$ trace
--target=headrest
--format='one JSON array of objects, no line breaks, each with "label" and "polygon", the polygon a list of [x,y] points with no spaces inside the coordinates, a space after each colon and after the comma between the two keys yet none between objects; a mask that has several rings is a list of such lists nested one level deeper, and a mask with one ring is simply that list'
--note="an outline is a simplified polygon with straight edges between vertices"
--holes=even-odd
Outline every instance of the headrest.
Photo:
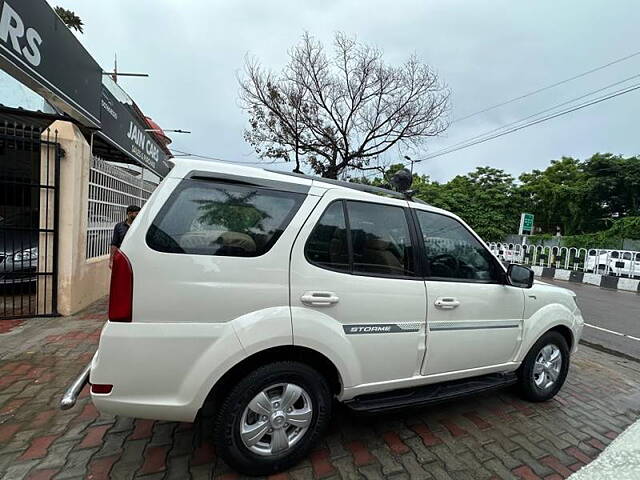
[{"label": "headrest", "polygon": [[230,247],[236,247],[241,249],[247,252],[256,252],[256,245],[253,239],[248,235],[243,233],[237,232],[233,232],[229,231],[221,234],[218,240],[223,246]]}]

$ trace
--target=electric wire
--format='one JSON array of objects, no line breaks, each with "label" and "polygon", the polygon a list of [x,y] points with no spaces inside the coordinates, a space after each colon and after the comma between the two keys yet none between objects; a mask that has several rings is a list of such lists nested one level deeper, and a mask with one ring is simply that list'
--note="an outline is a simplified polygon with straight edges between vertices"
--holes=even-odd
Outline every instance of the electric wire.
[{"label": "electric wire", "polygon": [[633,53],[592,69],[586,71],[563,80],[559,81],[547,86],[539,88],[535,90],[502,102],[453,120],[451,123],[459,122],[476,116],[509,104],[537,94],[591,74],[640,55],[640,51],[638,51]]}]

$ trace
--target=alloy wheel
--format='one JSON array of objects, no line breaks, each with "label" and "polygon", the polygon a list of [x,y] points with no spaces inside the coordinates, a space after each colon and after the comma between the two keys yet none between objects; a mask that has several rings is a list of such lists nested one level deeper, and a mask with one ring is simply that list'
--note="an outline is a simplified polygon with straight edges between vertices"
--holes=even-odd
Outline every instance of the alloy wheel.
[{"label": "alloy wheel", "polygon": [[268,456],[281,455],[289,450],[302,439],[308,430],[313,416],[313,407],[309,394],[300,386],[290,383],[281,383],[265,388],[252,399],[244,410],[240,423],[240,436],[244,445],[252,452],[262,456]]},{"label": "alloy wheel", "polygon": [[544,390],[550,389],[556,382],[560,374],[562,363],[562,354],[559,348],[553,344],[548,344],[540,350],[536,358],[533,370],[533,378],[536,386]]}]

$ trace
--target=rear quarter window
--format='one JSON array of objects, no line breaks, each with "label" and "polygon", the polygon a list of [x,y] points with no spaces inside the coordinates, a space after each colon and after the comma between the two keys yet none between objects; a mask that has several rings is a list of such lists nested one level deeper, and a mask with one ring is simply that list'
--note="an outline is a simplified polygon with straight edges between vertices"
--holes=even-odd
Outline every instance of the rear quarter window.
[{"label": "rear quarter window", "polygon": [[246,257],[254,257],[262,255],[269,251],[284,231],[305,198],[305,194],[273,190],[256,186],[201,180],[188,179],[182,181],[166,202],[148,230],[146,240],[149,247],[160,252],[183,254]]}]

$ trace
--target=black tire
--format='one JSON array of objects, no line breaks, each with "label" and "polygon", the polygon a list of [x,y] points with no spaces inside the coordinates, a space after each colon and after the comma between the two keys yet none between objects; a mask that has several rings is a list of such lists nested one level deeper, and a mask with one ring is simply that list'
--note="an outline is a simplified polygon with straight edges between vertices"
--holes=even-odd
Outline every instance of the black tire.
[{"label": "black tire", "polygon": [[[257,476],[268,475],[282,471],[300,462],[318,441],[328,425],[331,413],[332,397],[328,383],[320,373],[306,364],[290,361],[279,361],[258,368],[239,381],[226,397],[217,412],[214,427],[214,438],[216,449],[227,464],[239,472],[244,474]],[[257,394],[273,385],[278,385],[283,383],[298,385],[307,393],[312,405],[312,419],[307,431],[292,447],[281,454],[263,456],[250,450],[244,443],[239,432],[245,409]]]},{"label": "black tire", "polygon": [[[525,399],[534,402],[541,402],[546,401],[554,397],[562,387],[566,379],[570,363],[570,352],[565,339],[559,332],[551,331],[544,334],[531,348],[518,370],[519,385],[521,396]],[[537,384],[536,379],[541,377],[533,373],[537,360],[541,354],[542,350],[549,345],[556,346],[561,355],[561,363],[558,376],[554,383],[546,388]]]}]

